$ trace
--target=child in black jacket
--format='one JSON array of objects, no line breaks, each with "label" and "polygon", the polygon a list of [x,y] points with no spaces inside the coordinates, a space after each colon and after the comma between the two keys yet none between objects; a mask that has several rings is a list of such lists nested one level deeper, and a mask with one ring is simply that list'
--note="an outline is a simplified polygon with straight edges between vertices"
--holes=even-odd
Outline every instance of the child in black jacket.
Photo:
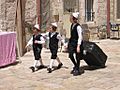
[{"label": "child in black jacket", "polygon": [[[40,31],[39,26],[37,23],[33,28],[33,35],[31,39],[29,41],[26,46],[27,47],[31,45],[33,46],[33,51],[35,60],[34,63],[30,68],[32,71],[33,72],[34,72],[39,68],[44,68],[45,66],[43,64],[41,57],[42,44],[46,43],[45,42],[45,41],[42,35],[40,34],[39,33],[39,29]],[[40,66],[38,68],[37,66],[38,62],[40,62]]]},{"label": "child in black jacket", "polygon": [[49,47],[51,54],[51,59],[49,67],[47,69],[49,74],[50,73],[52,72],[52,67],[55,60],[56,59],[57,60],[59,64],[58,63],[57,69],[60,69],[61,68],[63,64],[62,63],[57,55],[58,49],[58,42],[60,41],[64,42],[61,36],[57,31],[56,33],[57,27],[57,23],[51,23],[50,30],[50,31],[46,33],[47,34],[45,35],[49,37]]},{"label": "child in black jacket", "polygon": [[[77,12],[74,13],[73,12],[70,18],[70,20],[72,24],[71,25],[71,30],[70,28],[71,32],[70,30],[71,33],[69,41],[68,46],[69,57],[72,62],[74,66],[72,72],[71,70],[71,75],[72,73],[75,77],[76,76],[81,74],[80,69],[80,60],[82,60],[83,54],[83,46],[82,48],[83,44],[83,33],[82,35],[83,31],[83,30],[78,22],[79,13]],[[75,57],[74,55],[75,53]]]}]

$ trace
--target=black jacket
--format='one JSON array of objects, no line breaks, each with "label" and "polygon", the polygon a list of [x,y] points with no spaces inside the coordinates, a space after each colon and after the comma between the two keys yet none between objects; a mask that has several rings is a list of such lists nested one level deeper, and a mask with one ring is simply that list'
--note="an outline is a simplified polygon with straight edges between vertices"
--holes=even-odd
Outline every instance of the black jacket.
[{"label": "black jacket", "polygon": [[37,35],[36,38],[34,34],[33,36],[33,50],[34,48],[38,48],[42,49],[42,44],[39,44],[35,43],[34,44],[35,40],[42,41],[40,39],[42,35],[38,34],[40,35]]}]

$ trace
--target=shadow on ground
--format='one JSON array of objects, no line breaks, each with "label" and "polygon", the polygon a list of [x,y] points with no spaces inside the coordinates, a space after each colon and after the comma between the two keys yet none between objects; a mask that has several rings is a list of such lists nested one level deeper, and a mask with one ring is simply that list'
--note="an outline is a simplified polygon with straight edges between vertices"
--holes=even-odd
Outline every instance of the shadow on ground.
[{"label": "shadow on ground", "polygon": [[120,40],[120,38],[115,37],[113,37],[109,39],[113,40]]},{"label": "shadow on ground", "polygon": [[103,69],[107,67],[107,66],[102,67],[94,66],[89,66],[85,65],[87,66],[82,66],[81,69],[86,70],[90,70],[90,71],[99,69]]},{"label": "shadow on ground", "polygon": [[0,69],[6,68],[11,66],[15,66],[19,64],[20,63],[22,62],[19,61],[17,61],[13,63],[8,65],[2,66],[1,65]]}]

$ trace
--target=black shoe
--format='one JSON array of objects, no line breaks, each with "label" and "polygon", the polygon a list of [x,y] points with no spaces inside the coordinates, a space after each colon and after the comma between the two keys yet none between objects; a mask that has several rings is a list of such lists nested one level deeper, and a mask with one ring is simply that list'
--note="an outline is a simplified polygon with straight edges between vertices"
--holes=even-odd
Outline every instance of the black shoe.
[{"label": "black shoe", "polygon": [[31,66],[30,69],[33,71],[31,72],[35,72],[35,67]]},{"label": "black shoe", "polygon": [[76,70],[73,72],[73,76],[76,76],[81,75],[80,70]]},{"label": "black shoe", "polygon": [[72,74],[75,72],[75,67],[73,67],[73,70],[69,73]]},{"label": "black shoe", "polygon": [[70,74],[73,74],[74,70],[71,70]]},{"label": "black shoe", "polygon": [[63,65],[64,64],[60,63],[57,68],[58,69],[60,69]]},{"label": "black shoe", "polygon": [[48,73],[51,73],[52,71],[52,69],[51,68],[47,68]]},{"label": "black shoe", "polygon": [[37,70],[45,68],[47,68],[47,66],[41,65],[37,67]]}]

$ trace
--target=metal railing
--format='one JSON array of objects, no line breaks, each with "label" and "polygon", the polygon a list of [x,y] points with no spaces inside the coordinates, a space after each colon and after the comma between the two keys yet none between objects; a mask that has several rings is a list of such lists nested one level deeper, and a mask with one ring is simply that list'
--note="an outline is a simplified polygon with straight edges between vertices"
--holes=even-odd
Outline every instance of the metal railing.
[{"label": "metal railing", "polygon": [[95,12],[93,12],[87,11],[86,14],[86,21],[94,21],[95,16]]}]

